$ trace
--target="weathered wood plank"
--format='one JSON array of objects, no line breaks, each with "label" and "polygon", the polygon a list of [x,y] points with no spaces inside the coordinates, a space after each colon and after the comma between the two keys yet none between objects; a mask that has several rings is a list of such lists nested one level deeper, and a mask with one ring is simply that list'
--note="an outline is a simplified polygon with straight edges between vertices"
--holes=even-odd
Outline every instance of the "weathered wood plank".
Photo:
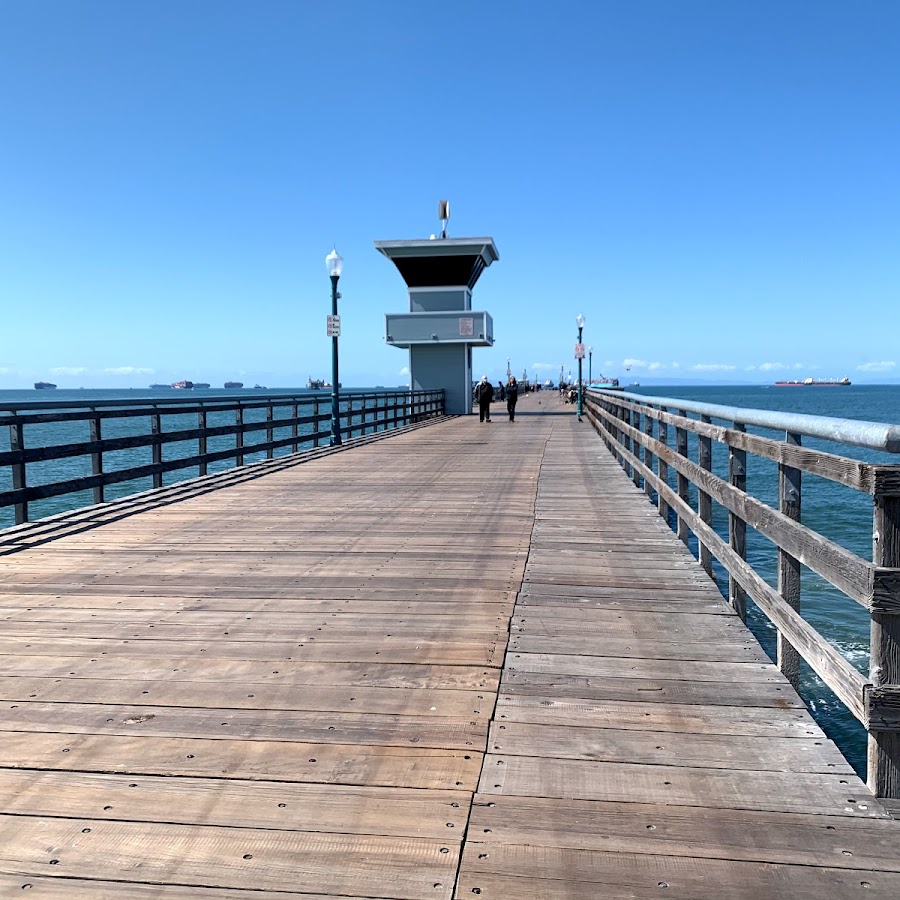
[{"label": "weathered wood plank", "polygon": [[428,688],[415,681],[404,687],[304,685],[301,691],[294,685],[271,685],[247,683],[228,683],[217,679],[206,685],[197,681],[157,681],[112,679],[0,676],[0,700],[51,703],[136,704],[166,707],[209,708],[212,701],[224,709],[329,711],[412,716],[417,718],[456,717],[485,721],[493,702],[482,702],[493,695],[472,690]]},{"label": "weathered wood plank", "polygon": [[[475,890],[492,900],[565,900],[572,897],[600,897],[618,900],[659,896],[661,892],[703,900],[757,900],[762,897],[790,897],[799,900],[820,900],[825,896],[839,900],[859,897],[863,886],[886,898],[900,892],[900,873],[696,858],[688,860],[680,857],[502,845],[494,848],[482,859],[474,844],[469,852],[460,882],[460,894],[465,897]],[[549,873],[565,873],[563,877],[552,877]]]},{"label": "weathered wood plank", "polygon": [[805,709],[804,704],[787,682],[773,668],[771,681],[701,680],[692,680],[687,677],[630,677],[619,675],[605,677],[519,672],[505,674],[501,687],[500,703],[507,696],[544,696],[551,692],[554,698],[574,698],[584,700],[617,700],[622,701],[673,704],[691,704],[771,708],[782,710]]},{"label": "weathered wood plank", "polygon": [[[85,879],[39,876],[29,871],[17,874],[0,872],[0,898],[21,898],[26,895],[30,900],[130,900],[196,900],[200,897],[208,896],[213,892],[196,887],[183,887],[175,885],[143,884],[135,882],[103,881],[93,878]],[[265,891],[215,888],[214,900],[258,900],[262,896],[269,900],[297,900],[297,892]],[[304,892],[301,900],[334,900],[334,895]],[[383,893],[379,898],[344,895],[340,900],[385,900]],[[22,890],[30,891],[23,896]],[[388,896],[387,900],[398,900]]]},{"label": "weathered wood plank", "polygon": [[886,818],[887,814],[857,777],[849,774],[791,773],[688,766],[557,759],[551,765],[546,758],[495,754],[487,756],[478,791],[514,796],[673,804],[677,805],[810,813],[829,815]]},{"label": "weathered wood plank", "polygon": [[31,701],[0,706],[0,732],[36,732],[97,735],[113,735],[176,738],[209,737],[231,740],[301,742],[328,744],[355,744],[359,746],[446,748],[483,750],[487,731],[484,717],[473,726],[468,715],[453,718],[379,714],[370,712],[327,711],[249,710],[120,705],[92,703],[43,703]]},{"label": "weathered wood plank", "polygon": [[799,709],[787,715],[773,715],[770,707],[729,706],[708,704],[677,704],[668,699],[664,708],[657,702],[647,702],[632,698],[617,701],[561,698],[552,694],[519,695],[506,693],[501,689],[496,717],[500,723],[522,723],[577,726],[628,729],[643,731],[670,731],[692,734],[708,733],[737,735],[823,738],[823,733],[807,711]]},{"label": "weathered wood plank", "polygon": [[428,791],[358,786],[249,781],[232,778],[215,780],[187,777],[167,778],[130,774],[120,775],[62,772],[1,770],[0,775],[0,806],[7,814],[104,820],[235,826],[280,830],[358,834],[376,834],[445,840],[460,835],[468,817],[468,795],[460,790]]},{"label": "weathered wood plank", "polygon": [[8,768],[166,775],[176,774],[197,777],[252,779],[312,783],[332,783],[445,790],[473,786],[477,781],[481,755],[474,751],[417,748],[413,743],[408,748],[293,742],[122,736],[5,732],[0,741],[0,766]]},{"label": "weathered wood plank", "polygon": [[[307,833],[150,823],[0,816],[0,867],[25,869],[40,874],[130,882],[164,882],[220,889],[251,887],[257,890],[295,890],[298,883],[314,884],[324,894],[385,893],[408,900],[451,897],[459,847],[435,840]],[[191,854],[183,851],[190,844]]]},{"label": "weathered wood plank", "polygon": [[885,819],[860,820],[843,817],[738,809],[682,806],[629,802],[609,802],[478,795],[473,806],[470,828],[476,842],[509,845],[525,845],[686,857],[690,859],[699,857],[881,871],[900,872],[900,858],[896,857],[897,825]]},{"label": "weathered wood plank", "polygon": [[535,653],[510,653],[506,672],[510,679],[516,679],[522,673],[535,673],[573,676],[609,677],[638,677],[656,679],[685,679],[697,681],[752,681],[783,684],[783,678],[774,665],[749,662],[745,663],[713,662],[690,660],[642,659],[638,657],[609,657]]}]

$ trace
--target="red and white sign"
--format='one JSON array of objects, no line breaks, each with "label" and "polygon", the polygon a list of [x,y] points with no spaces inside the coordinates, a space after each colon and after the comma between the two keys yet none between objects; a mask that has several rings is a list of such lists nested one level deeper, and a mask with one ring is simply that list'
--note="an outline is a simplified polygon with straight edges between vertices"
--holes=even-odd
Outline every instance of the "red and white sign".
[{"label": "red and white sign", "polygon": [[327,315],[327,337],[339,337],[341,333],[341,322],[340,315]]},{"label": "red and white sign", "polygon": [[459,319],[459,336],[474,336],[474,318],[470,317],[463,317]]},{"label": "red and white sign", "polygon": [[584,343],[576,343],[574,351],[574,359],[584,359],[586,355],[586,349]]}]

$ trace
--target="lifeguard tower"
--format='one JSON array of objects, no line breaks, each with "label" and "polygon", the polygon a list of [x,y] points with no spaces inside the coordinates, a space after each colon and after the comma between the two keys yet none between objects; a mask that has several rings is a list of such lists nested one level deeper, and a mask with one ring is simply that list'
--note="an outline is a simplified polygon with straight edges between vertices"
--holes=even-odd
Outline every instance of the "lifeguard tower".
[{"label": "lifeguard tower", "polygon": [[410,386],[412,390],[444,390],[447,414],[469,414],[472,406],[472,348],[493,346],[493,323],[489,312],[472,309],[472,291],[481,273],[500,256],[491,237],[450,239],[446,235],[446,224],[449,217],[449,203],[442,200],[438,208],[443,230],[440,236],[432,235],[430,239],[385,241],[375,241],[376,249],[393,261],[407,285],[409,296],[409,313],[386,313],[386,340],[389,345],[409,350]]}]

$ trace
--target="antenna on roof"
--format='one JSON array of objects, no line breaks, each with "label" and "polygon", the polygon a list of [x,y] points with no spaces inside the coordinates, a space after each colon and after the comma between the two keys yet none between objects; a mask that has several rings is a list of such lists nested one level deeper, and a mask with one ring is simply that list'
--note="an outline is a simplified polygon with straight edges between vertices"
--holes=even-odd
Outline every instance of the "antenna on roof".
[{"label": "antenna on roof", "polygon": [[438,214],[442,225],[441,239],[447,239],[447,225],[450,215],[450,205],[448,200],[439,200]]}]

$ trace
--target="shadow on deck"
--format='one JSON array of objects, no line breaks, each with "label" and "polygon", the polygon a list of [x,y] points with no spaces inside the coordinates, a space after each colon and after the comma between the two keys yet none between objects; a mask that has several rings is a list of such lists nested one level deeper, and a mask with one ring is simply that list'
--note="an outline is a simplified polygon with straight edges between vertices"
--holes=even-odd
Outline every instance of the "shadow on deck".
[{"label": "shadow on deck", "polygon": [[891,897],[900,895],[900,828],[876,802],[694,560],[573,409],[549,397],[520,401],[515,427],[484,428],[472,416],[442,422],[298,464],[275,466],[204,489],[85,522],[89,513],[16,530],[17,551],[0,558],[0,799],[0,897],[89,898],[469,898],[530,900],[601,896],[605,898]]}]

